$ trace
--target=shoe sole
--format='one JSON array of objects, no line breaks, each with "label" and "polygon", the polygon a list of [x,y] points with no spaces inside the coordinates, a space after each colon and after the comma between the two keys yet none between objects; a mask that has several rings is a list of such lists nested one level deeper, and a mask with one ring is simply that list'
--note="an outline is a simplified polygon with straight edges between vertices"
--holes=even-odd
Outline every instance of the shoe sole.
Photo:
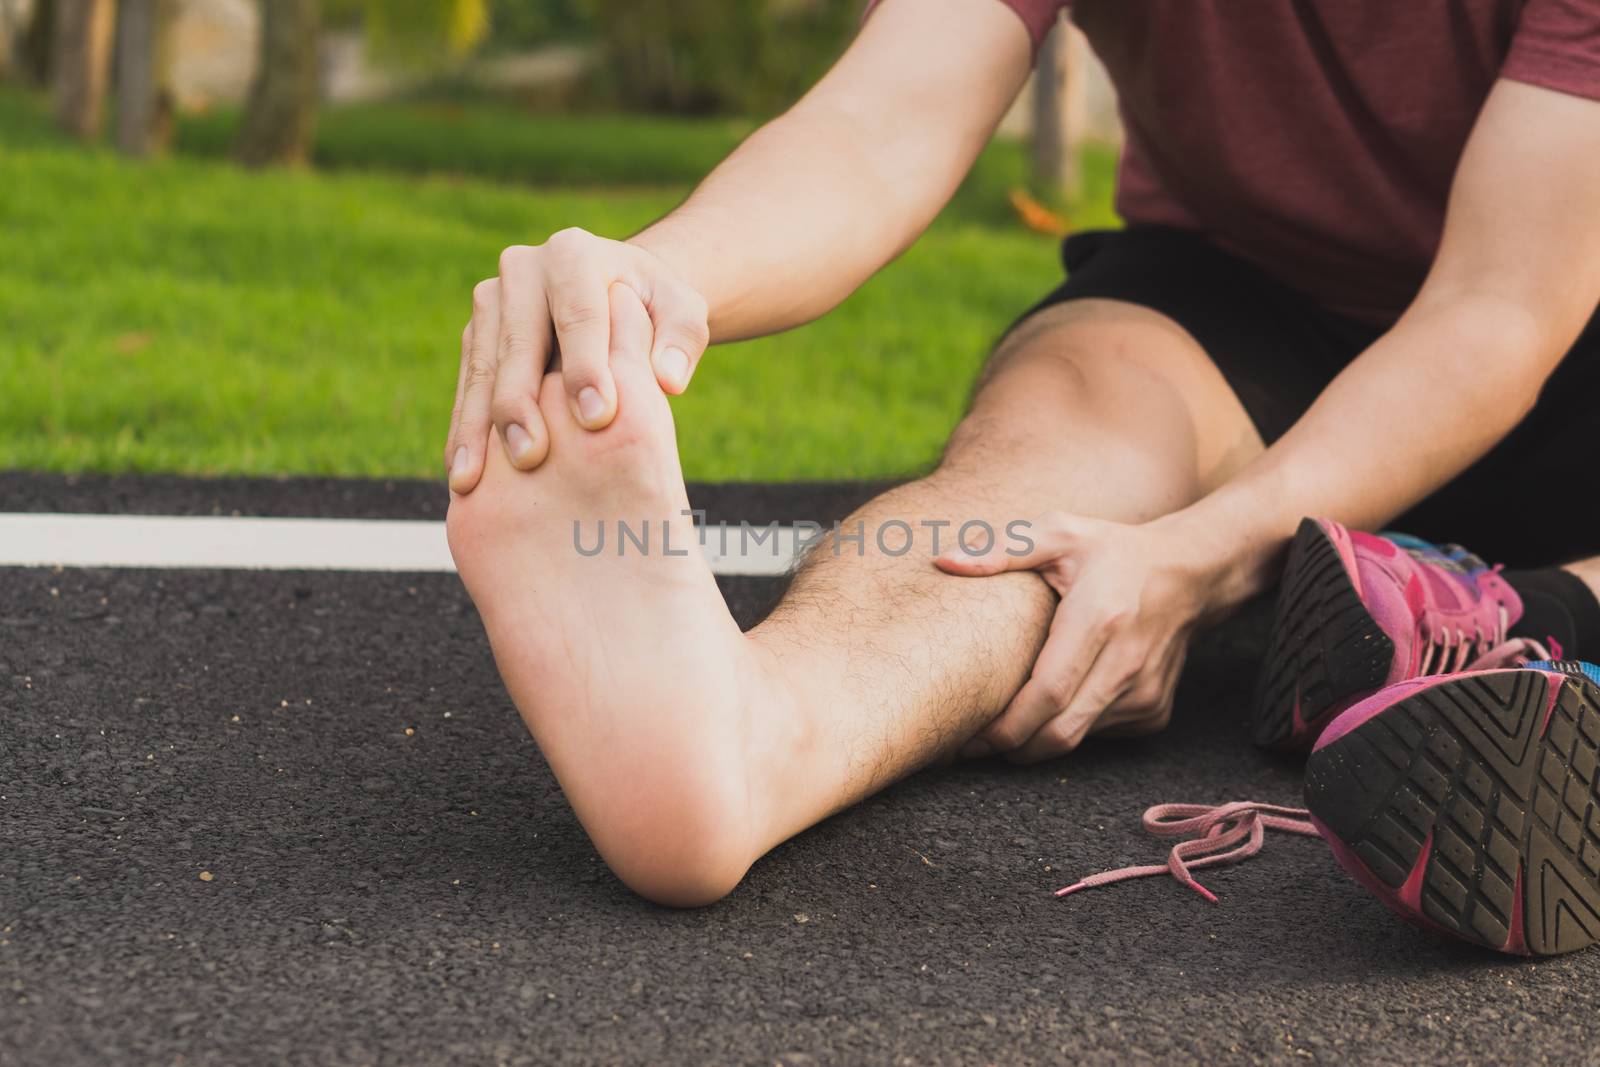
[{"label": "shoe sole", "polygon": [[1403,698],[1313,753],[1308,763],[1305,796],[1314,820],[1346,870],[1398,913],[1426,927],[1497,950],[1532,955],[1554,955],[1587,947],[1600,938],[1600,801],[1594,792],[1600,756],[1600,689],[1578,678],[1540,670],[1496,670],[1449,678]]},{"label": "shoe sole", "polygon": [[1363,603],[1356,580],[1333,538],[1316,520],[1308,518],[1301,522],[1290,548],[1288,564],[1280,588],[1272,632],[1254,700],[1252,736],[1256,744],[1271,749],[1308,751],[1325,725],[1341,710],[1385,684],[1394,658],[1394,645]]}]

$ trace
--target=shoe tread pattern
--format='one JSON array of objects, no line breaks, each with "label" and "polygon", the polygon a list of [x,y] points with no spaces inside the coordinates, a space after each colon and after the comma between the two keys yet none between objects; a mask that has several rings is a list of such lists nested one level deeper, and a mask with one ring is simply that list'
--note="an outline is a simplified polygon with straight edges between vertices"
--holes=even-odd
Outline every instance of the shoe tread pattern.
[{"label": "shoe tread pattern", "polygon": [[1472,941],[1502,949],[1510,938],[1519,873],[1523,884],[1523,924],[1526,947],[1539,956],[1571,951],[1600,940],[1600,800],[1595,791],[1600,761],[1600,706],[1594,686],[1572,678],[1563,683],[1545,729],[1550,683],[1537,671],[1506,671],[1460,678],[1410,696],[1316,754],[1308,768],[1307,800],[1318,817],[1344,840],[1380,880],[1397,891],[1413,868],[1424,841],[1433,841],[1421,884],[1420,907],[1425,919]]},{"label": "shoe tread pattern", "polygon": [[1281,748],[1294,743],[1294,711],[1298,693],[1303,716],[1311,723],[1333,706],[1359,694],[1376,690],[1385,682],[1393,660],[1394,645],[1369,612],[1345,568],[1338,550],[1318,523],[1310,518],[1303,520],[1294,539],[1276,607],[1275,619],[1254,700],[1253,739],[1262,747]]}]

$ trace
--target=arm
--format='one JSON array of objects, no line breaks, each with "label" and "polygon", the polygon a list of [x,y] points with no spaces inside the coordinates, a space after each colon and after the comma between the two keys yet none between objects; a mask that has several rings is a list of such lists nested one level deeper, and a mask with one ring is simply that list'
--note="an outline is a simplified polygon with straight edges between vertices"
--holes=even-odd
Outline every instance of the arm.
[{"label": "arm", "polygon": [[980,576],[1016,569],[1037,569],[1063,597],[1056,617],[1072,624],[1052,630],[1028,684],[974,743],[973,752],[1000,749],[1021,760],[1049,758],[1070,750],[1095,728],[1159,729],[1166,721],[1187,636],[1201,621],[1225,612],[1268,585],[1280,570],[1282,550],[1303,515],[1327,515],[1356,526],[1376,524],[1398,513],[1465,469],[1520,422],[1600,299],[1600,103],[1504,80],[1492,91],[1457,171],[1438,257],[1417,299],[1398,323],[1340,374],[1292,430],[1232,480],[1186,509],[1135,527],[1061,514],[1036,522],[1034,552],[1014,559],[998,549],[972,558],[953,550],[937,563],[952,573]]},{"label": "arm", "polygon": [[619,283],[637,290],[654,323],[651,362],[665,391],[682,393],[709,339],[724,340],[786,329],[825,313],[914,240],[954,192],[1028,74],[1029,40],[1021,19],[996,0],[884,0],[834,69],[789,112],[758,130],[673,213],[629,242],[606,240],[577,229],[562,230],[538,247],[512,246],[501,254],[498,276],[475,287],[472,320],[464,333],[457,396],[446,452],[452,490],[468,493],[477,483],[493,426],[516,467],[529,470],[543,460],[548,443],[536,399],[546,367],[558,348],[568,400],[578,422],[591,430],[609,425],[615,412],[615,390],[609,370],[609,288]]},{"label": "arm", "polygon": [[916,239],[952,195],[1020,88],[1029,70],[1029,42],[1018,17],[993,0],[885,0],[866,22],[856,41],[827,76],[790,111],[756,132],[673,213],[632,240],[675,268],[708,301],[713,340],[740,338],[794,327],[827,312]]},{"label": "arm", "polygon": [[1370,527],[1391,518],[1453,478],[1500,441],[1531,409],[1544,383],[1595,311],[1600,288],[1600,102],[1502,80],[1486,103],[1457,170],[1439,254],[1419,295],[1397,324],[1339,375],[1293,429],[1237,477],[1170,521],[1228,558],[1219,607],[1229,607],[1271,584],[1282,549],[1302,515],[1327,515],[1357,527]]}]

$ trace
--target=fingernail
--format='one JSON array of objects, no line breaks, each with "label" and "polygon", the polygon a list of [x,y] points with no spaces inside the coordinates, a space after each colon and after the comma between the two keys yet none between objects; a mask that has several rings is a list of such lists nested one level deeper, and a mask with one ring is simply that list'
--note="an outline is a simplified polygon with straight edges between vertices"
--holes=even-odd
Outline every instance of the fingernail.
[{"label": "fingernail", "polygon": [[660,372],[665,379],[676,388],[683,388],[687,382],[689,370],[689,362],[687,354],[679,348],[669,347],[662,351],[657,359]]},{"label": "fingernail", "polygon": [[981,739],[973,739],[966,743],[960,751],[960,755],[965,758],[981,758],[992,754],[995,748],[989,743]]},{"label": "fingernail", "polygon": [[604,400],[599,391],[594,386],[588,386],[580,390],[577,400],[578,413],[580,420],[587,425],[595,423],[604,416],[605,408]]},{"label": "fingernail", "polygon": [[533,441],[529,433],[519,424],[511,423],[506,427],[505,434],[507,449],[514,463],[520,466],[531,458],[534,447]]},{"label": "fingernail", "polygon": [[459,446],[455,453],[452,462],[449,477],[453,481],[467,473],[469,457],[467,446]]}]

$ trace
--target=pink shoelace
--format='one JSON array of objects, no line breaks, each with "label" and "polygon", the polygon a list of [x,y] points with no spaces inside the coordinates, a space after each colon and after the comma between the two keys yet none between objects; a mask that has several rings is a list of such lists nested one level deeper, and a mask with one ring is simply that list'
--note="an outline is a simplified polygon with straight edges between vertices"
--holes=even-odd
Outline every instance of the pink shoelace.
[{"label": "pink shoelace", "polygon": [[[1520,665],[1528,662],[1561,657],[1561,647],[1552,636],[1547,638],[1552,649],[1531,638],[1509,636],[1510,621],[1508,609],[1502,603],[1499,607],[1497,625],[1491,633],[1485,633],[1476,625],[1470,639],[1464,629],[1445,627],[1437,632],[1423,634],[1426,647],[1417,672],[1418,676]],[[1497,574],[1503,570],[1503,565],[1497,564],[1491,569]]]},{"label": "pink shoelace", "polygon": [[1522,637],[1503,639],[1498,644],[1477,636],[1470,642],[1462,631],[1456,631],[1453,636],[1447,631],[1442,634],[1430,635],[1418,673],[1418,677],[1434,674],[1447,674],[1463,671],[1515,666],[1534,661],[1559,658],[1560,644],[1549,638],[1555,653],[1534,639]]},{"label": "pink shoelace", "polygon": [[[1476,628],[1469,636],[1464,629],[1446,627],[1438,631],[1424,634],[1425,648],[1417,672],[1418,676],[1518,665],[1532,661],[1551,658],[1551,652],[1541,643],[1530,638],[1508,636],[1509,620],[1507,608],[1500,606],[1498,624],[1492,632],[1486,634]],[[1550,643],[1560,649],[1552,637]]]},{"label": "pink shoelace", "polygon": [[1261,851],[1267,829],[1316,836],[1308,810],[1246,801],[1239,801],[1215,806],[1195,804],[1165,804],[1153,806],[1144,813],[1141,823],[1148,832],[1160,837],[1185,837],[1170,850],[1167,864],[1127,867],[1090,876],[1057,891],[1056,896],[1065,896],[1081,890],[1137,878],[1168,874],[1212,903],[1218,898],[1195,879],[1190,869],[1241,861]]},{"label": "pink shoelace", "polygon": [[[1261,851],[1268,828],[1314,837],[1318,833],[1305,809],[1243,801],[1219,805],[1163,804],[1148,808],[1141,819],[1145,830],[1159,837],[1184,837],[1170,851],[1166,864],[1125,867],[1090,876],[1055,892],[1058,897],[1088,889],[1133,879],[1168,874],[1212,903],[1218,898],[1196,880],[1190,869],[1239,862]],[[1531,661],[1561,658],[1562,647],[1551,637],[1549,649],[1534,639],[1505,636],[1509,621],[1503,608],[1497,634],[1474,633],[1470,638],[1461,630],[1430,635],[1419,675],[1518,665]]]}]

